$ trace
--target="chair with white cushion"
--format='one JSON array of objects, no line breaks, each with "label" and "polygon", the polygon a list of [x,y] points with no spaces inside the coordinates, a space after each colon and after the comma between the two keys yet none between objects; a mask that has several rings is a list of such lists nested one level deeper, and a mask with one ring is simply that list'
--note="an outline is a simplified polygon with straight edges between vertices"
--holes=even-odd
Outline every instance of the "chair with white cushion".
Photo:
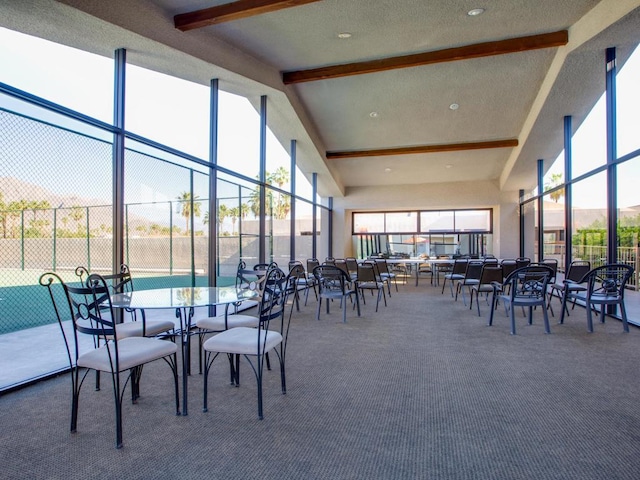
[{"label": "chair with white cushion", "polygon": [[[104,278],[96,274],[90,275],[83,286],[68,286],[56,273],[45,273],[40,278],[40,284],[48,289],[59,325],[62,331],[71,373],[72,391],[71,432],[76,432],[81,387],[89,371],[94,370],[108,373],[112,381],[115,406],[116,428],[116,448],[122,448],[122,405],[124,389],[130,382],[132,403],[136,404],[139,397],[139,385],[142,368],[145,364],[162,359],[169,365],[173,378],[176,415],[180,415],[179,407],[177,361],[176,357],[177,345],[173,342],[163,339],[138,336],[117,336],[117,326],[110,298],[111,290]],[[81,335],[88,335],[101,339],[87,351],[85,342],[80,341]],[[69,320],[72,327],[70,332],[65,326]]]},{"label": "chair with white cushion", "polygon": [[[263,403],[262,386],[263,374],[267,353],[274,351],[279,359],[281,376],[282,393],[286,394],[285,363],[286,344],[293,307],[293,301],[288,317],[285,313],[288,299],[294,295],[295,282],[277,267],[270,267],[265,274],[265,279],[260,302],[258,309],[257,326],[253,327],[242,326],[228,329],[213,336],[204,342],[203,347],[205,354],[203,411],[208,412],[208,377],[215,359],[221,354],[225,354],[230,357],[237,356],[242,356],[247,359],[255,375],[257,383],[258,407],[258,417],[263,420]],[[237,368],[234,373],[239,374]]]},{"label": "chair with white cushion", "polygon": [[[219,333],[233,328],[242,327],[249,327],[253,328],[258,326],[258,319],[256,315],[244,313],[238,313],[238,309],[243,302],[233,304],[227,304],[222,315],[211,316],[200,318],[196,320],[196,326],[198,329],[200,374],[202,372],[203,350],[203,346],[206,336]],[[241,290],[254,290],[258,296],[262,290],[266,276],[258,278],[253,269],[247,269],[244,261],[241,261],[237,267],[236,280],[236,289]],[[231,383],[233,384],[237,381],[234,372],[233,359],[231,356],[229,360],[231,364]],[[228,311],[233,308],[232,312]]]}]

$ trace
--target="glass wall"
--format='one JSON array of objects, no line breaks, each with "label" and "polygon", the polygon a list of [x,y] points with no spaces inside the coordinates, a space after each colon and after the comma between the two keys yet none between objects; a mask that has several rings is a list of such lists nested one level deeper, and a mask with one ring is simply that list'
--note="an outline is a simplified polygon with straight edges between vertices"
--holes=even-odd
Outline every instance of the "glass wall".
[{"label": "glass wall", "polygon": [[572,236],[573,260],[587,260],[591,262],[592,267],[599,266],[607,262],[607,209],[606,186],[606,173],[602,172],[572,185],[572,215],[573,223],[571,231]]},{"label": "glass wall", "polygon": [[544,227],[543,238],[544,242],[543,247],[543,259],[556,259],[558,262],[558,267],[562,271],[565,264],[565,244],[566,232],[564,227],[565,219],[564,187],[551,193],[543,196],[543,223]]},{"label": "glass wall", "polygon": [[[607,160],[606,139],[606,106],[605,95],[603,94],[593,108],[587,117],[579,127],[572,138],[572,177],[576,178],[600,166],[605,165]],[[560,122],[558,128],[562,129],[562,125]]]},{"label": "glass wall", "polygon": [[[15,321],[1,322],[0,334],[56,322],[44,289],[37,284],[40,274],[51,269],[68,281],[76,281],[75,268],[80,265],[103,274],[114,270],[115,247],[122,244],[124,258],[135,278],[136,289],[175,286],[233,285],[238,264],[242,259],[250,266],[263,260],[276,260],[286,271],[291,255],[292,236],[299,233],[304,240],[296,239],[296,255],[306,258],[315,253],[324,257],[329,254],[330,210],[291,196],[291,164],[289,152],[268,129],[266,184],[260,184],[260,102],[219,91],[217,172],[209,161],[209,143],[211,86],[201,85],[126,64],[125,135],[112,127],[114,95],[114,61],[0,28],[0,126],[0,293],[4,314]],[[113,138],[124,141],[123,205],[114,205],[114,172],[118,171]],[[301,197],[313,200],[310,181],[296,168],[296,178]],[[31,94],[55,103],[45,108],[28,99]],[[210,177],[217,174],[217,198],[210,198]],[[265,211],[266,236],[260,239],[260,214]],[[296,201],[300,219],[292,218],[292,201]],[[260,191],[266,187],[267,204],[260,205]],[[316,238],[312,237],[314,207],[317,215]],[[121,223],[124,227],[121,238],[115,238]],[[31,306],[25,314],[24,303],[27,297]],[[209,256],[213,250],[218,254],[212,263]],[[266,259],[260,259],[262,240]]]},{"label": "glass wall", "polygon": [[[248,178],[257,179],[257,173],[260,169],[260,119],[259,110],[247,98],[221,91],[219,93],[219,100],[218,113],[219,117],[218,132],[218,155],[217,164],[222,167],[231,171],[236,172]],[[254,103],[259,107],[259,98]]]},{"label": "glass wall", "polygon": [[93,270],[110,271],[112,260],[112,145],[102,139],[80,134],[34,119],[0,109],[0,243],[0,297],[2,301],[2,318],[0,334],[51,323],[50,310],[46,292],[38,284],[39,276],[46,271],[54,271],[67,281],[76,281],[75,268],[81,265]]},{"label": "glass wall", "polygon": [[271,189],[267,189],[267,203],[266,226],[267,228],[265,240],[267,262],[274,261],[285,270],[290,259],[291,243],[290,245],[291,225],[290,216],[291,196]]},{"label": "glass wall", "polygon": [[640,52],[637,47],[634,52],[624,65],[620,69],[616,79],[616,91],[618,100],[616,104],[617,122],[617,152],[619,158],[640,148],[640,137],[638,133],[640,130],[640,97],[637,93],[640,80]]},{"label": "glass wall", "polygon": [[295,204],[296,206],[295,239],[295,260],[302,261],[305,266],[307,258],[312,258],[313,254],[312,242],[313,236],[313,205],[305,201],[297,199]]},{"label": "glass wall", "polygon": [[637,290],[638,286],[638,276],[640,272],[640,191],[638,187],[640,183],[640,158],[636,157],[632,160],[618,166],[618,190],[617,194],[618,214],[618,261],[633,266],[636,271],[631,283]]},{"label": "glass wall", "polygon": [[[93,54],[0,27],[0,81],[14,87],[104,122],[111,123],[113,118],[113,59]],[[75,67],[82,64],[82,68]]]}]

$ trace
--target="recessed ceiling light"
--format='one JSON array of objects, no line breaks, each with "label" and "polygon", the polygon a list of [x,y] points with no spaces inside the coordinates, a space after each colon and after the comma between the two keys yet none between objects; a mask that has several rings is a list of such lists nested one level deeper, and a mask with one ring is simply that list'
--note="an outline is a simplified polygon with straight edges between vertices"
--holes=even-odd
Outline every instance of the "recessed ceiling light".
[{"label": "recessed ceiling light", "polygon": [[483,8],[476,8],[469,10],[467,13],[468,16],[476,16],[480,15],[485,12],[485,9]]},{"label": "recessed ceiling light", "polygon": [[448,169],[449,169],[453,167],[453,166],[452,164],[448,164],[444,167]]},{"label": "recessed ceiling light", "polygon": [[352,34],[348,32],[337,33],[338,38],[343,39],[347,39],[352,37]]},{"label": "recessed ceiling light", "polygon": [[451,103],[453,104],[450,104],[449,108],[452,110],[457,110],[459,108],[459,104],[455,103]]},{"label": "recessed ceiling light", "polygon": [[368,115],[372,118],[375,118],[379,116],[378,112],[373,111]]},{"label": "recessed ceiling light", "polygon": [[384,171],[387,172],[387,173],[392,171],[392,169],[388,167],[386,167]]}]

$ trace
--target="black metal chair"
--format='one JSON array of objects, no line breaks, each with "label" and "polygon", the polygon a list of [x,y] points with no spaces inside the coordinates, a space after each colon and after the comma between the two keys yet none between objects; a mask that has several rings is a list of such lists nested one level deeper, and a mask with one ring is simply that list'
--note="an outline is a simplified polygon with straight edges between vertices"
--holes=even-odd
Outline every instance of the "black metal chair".
[{"label": "black metal chair", "polygon": [[349,274],[353,281],[357,280],[358,264],[358,260],[354,257],[346,257],[345,260]]},{"label": "black metal chair", "polygon": [[[200,373],[202,373],[203,357],[204,352],[203,347],[207,335],[219,333],[233,328],[242,327],[247,327],[254,328],[258,326],[259,318],[255,315],[243,313],[238,313],[238,309],[243,302],[233,304],[226,304],[223,315],[219,315],[200,318],[196,320],[196,327],[198,328],[199,366]],[[266,277],[265,275],[259,276],[255,273],[262,270],[247,269],[244,260],[238,264],[235,283],[236,290],[252,290],[256,292],[256,296],[261,295]],[[231,383],[234,384],[238,378],[234,373],[233,359],[230,356],[229,360],[231,364]],[[255,301],[250,300],[252,307],[255,306]],[[233,312],[228,311],[233,306]],[[236,364],[239,362],[236,357]]]},{"label": "black metal chair", "polygon": [[503,282],[503,277],[502,266],[492,262],[488,263],[484,263],[480,277],[479,283],[470,287],[470,303],[469,307],[471,310],[473,303],[474,292],[475,293],[478,316],[481,316],[479,302],[479,298],[482,293],[486,294],[488,304],[489,293],[492,294],[494,289],[493,284],[494,282],[501,283]]},{"label": "black metal chair", "polygon": [[385,306],[387,305],[384,282],[379,280],[376,275],[375,270],[375,264],[364,263],[364,264],[358,266],[357,278],[356,283],[356,287],[359,291],[363,300],[363,304],[366,304],[365,295],[364,291],[369,290],[373,295],[373,291],[377,291],[376,308],[376,313],[378,310],[379,302],[381,297],[383,297]]},{"label": "black metal chair", "polygon": [[[72,394],[71,432],[76,432],[77,426],[80,390],[87,375],[91,370],[109,373],[112,381],[115,406],[116,428],[116,448],[122,448],[122,407],[123,395],[125,387],[130,381],[132,403],[136,403],[139,396],[139,381],[143,365],[162,358],[170,367],[173,375],[176,415],[180,415],[179,405],[177,360],[176,353],[178,348],[175,343],[157,338],[138,336],[120,337],[117,333],[114,310],[111,304],[111,289],[101,275],[93,274],[88,277],[85,284],[80,286],[67,285],[56,273],[44,273],[38,282],[48,290],[64,340],[71,372]],[[79,337],[86,334],[101,340],[94,343],[94,348],[82,353]],[[70,319],[72,328],[70,338],[63,325]],[[128,375],[123,380],[122,374],[128,371]]]},{"label": "black metal chair", "polygon": [[379,272],[382,278],[387,284],[387,289],[390,297],[391,295],[391,289],[390,287],[392,280],[394,284],[396,291],[398,291],[397,280],[397,275],[389,270],[387,261],[383,258],[379,258],[374,260],[378,267]]},{"label": "black metal chair", "polygon": [[469,259],[455,259],[450,272],[446,273],[443,278],[442,290],[441,293],[443,294],[447,280],[449,280],[451,295],[452,299],[454,296],[453,286],[456,281],[464,279],[464,277]]},{"label": "black metal chair", "polygon": [[[289,299],[295,292],[295,286],[294,277],[285,275],[283,271],[275,266],[270,266],[266,273],[259,308],[257,327],[239,327],[228,329],[209,338],[203,345],[205,356],[203,407],[204,412],[208,412],[208,377],[214,361],[220,354],[226,354],[229,358],[243,356],[251,366],[257,380],[258,414],[259,419],[263,419],[263,399],[262,388],[264,367],[269,352],[274,351],[278,357],[280,366],[282,394],[286,393],[285,361],[286,345],[293,308],[293,301],[288,315],[286,315],[286,307]],[[234,384],[239,385],[239,378],[236,376]],[[277,328],[271,328],[272,322],[278,324]],[[240,370],[236,368],[233,372],[238,376]]]},{"label": "black metal chair", "polygon": [[289,261],[289,274],[295,282],[294,300],[298,311],[300,310],[299,302],[300,298],[299,291],[304,291],[305,295],[305,300],[304,304],[306,307],[308,300],[309,292],[312,288],[317,300],[316,282],[314,276],[308,277],[303,264],[299,261]]},{"label": "black metal chair", "polygon": [[347,273],[334,265],[321,265],[314,268],[313,273],[319,288],[316,318],[320,320],[320,312],[323,298],[326,300],[326,313],[330,314],[330,302],[333,300],[339,300],[343,313],[343,322],[346,323],[346,300],[355,298],[355,303],[354,307],[357,307],[357,315],[361,316],[358,292],[356,288],[351,286],[351,280]]},{"label": "black metal chair", "polygon": [[546,304],[548,283],[553,274],[552,268],[546,265],[534,264],[514,270],[502,283],[494,282],[490,313],[488,325],[493,325],[494,311],[498,301],[502,301],[511,320],[511,334],[516,335],[515,316],[515,307],[529,308],[528,323],[532,325],[533,311],[534,307],[541,306],[543,313],[546,333],[550,333],[550,329]]},{"label": "black metal chair", "polygon": [[[582,278],[591,270],[591,262],[584,260],[574,260],[569,267],[562,282],[553,283],[549,288],[549,298],[548,302],[552,315],[555,315],[551,306],[551,302],[553,295],[557,296],[563,310],[561,317],[560,323],[563,323],[565,313],[569,314],[564,297],[566,292],[572,292],[574,293],[586,291],[586,286],[579,283]],[[572,309],[575,307],[575,302],[576,296],[574,299]]]},{"label": "black metal chair", "polygon": [[484,264],[482,260],[470,260],[467,264],[463,278],[456,281],[456,290],[455,301],[457,301],[459,292],[462,296],[464,305],[466,306],[465,287],[470,290],[473,285],[479,284],[480,278]]},{"label": "black metal chair", "polygon": [[563,323],[567,299],[571,298],[584,300],[587,313],[588,332],[593,332],[592,307],[596,308],[600,305],[600,311],[601,323],[605,323],[606,306],[620,305],[620,309],[624,332],[629,332],[626,310],[624,302],[624,296],[626,285],[634,272],[634,268],[625,264],[607,264],[590,270],[578,283],[586,283],[586,291],[582,292],[570,291],[566,291],[563,297],[563,314],[561,317],[561,323]]}]

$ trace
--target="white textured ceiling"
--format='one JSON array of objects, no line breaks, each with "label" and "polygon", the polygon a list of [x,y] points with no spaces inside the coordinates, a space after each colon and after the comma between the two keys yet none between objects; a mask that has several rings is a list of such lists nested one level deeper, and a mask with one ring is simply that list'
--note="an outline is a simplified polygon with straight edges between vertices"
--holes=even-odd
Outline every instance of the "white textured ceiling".
[{"label": "white textured ceiling", "polygon": [[[623,57],[640,39],[639,0],[495,0],[478,2],[466,0],[327,0],[185,32],[175,30],[172,16],[230,2],[209,0],[61,0],[54,9],[50,0],[25,0],[10,6],[15,17],[0,20],[2,24],[94,50],[126,47],[129,61],[205,84],[219,77],[221,88],[247,95],[253,100],[266,93],[270,98],[269,124],[286,148],[292,136],[298,140],[298,161],[305,171],[319,173],[322,194],[338,195],[350,186],[387,185],[466,181],[476,179],[493,180],[506,190],[528,189],[535,184],[535,160],[543,157],[549,164],[562,148],[562,116],[575,115],[574,125],[578,125],[601,91],[605,77],[602,70],[603,48],[618,45]],[[556,31],[569,29],[569,42],[566,46],[283,86],[281,72],[397,56]],[[519,147],[455,152],[325,160],[325,152],[486,141],[518,138]],[[96,18],[70,14],[63,4],[70,5]],[[475,7],[487,8],[483,15],[470,18],[466,12]],[[33,26],[18,17],[22,14],[34,16]],[[348,31],[353,37],[342,41],[336,35]],[[457,111],[449,110],[451,102],[461,105]],[[48,18],[48,28],[41,25],[42,18]]]}]

